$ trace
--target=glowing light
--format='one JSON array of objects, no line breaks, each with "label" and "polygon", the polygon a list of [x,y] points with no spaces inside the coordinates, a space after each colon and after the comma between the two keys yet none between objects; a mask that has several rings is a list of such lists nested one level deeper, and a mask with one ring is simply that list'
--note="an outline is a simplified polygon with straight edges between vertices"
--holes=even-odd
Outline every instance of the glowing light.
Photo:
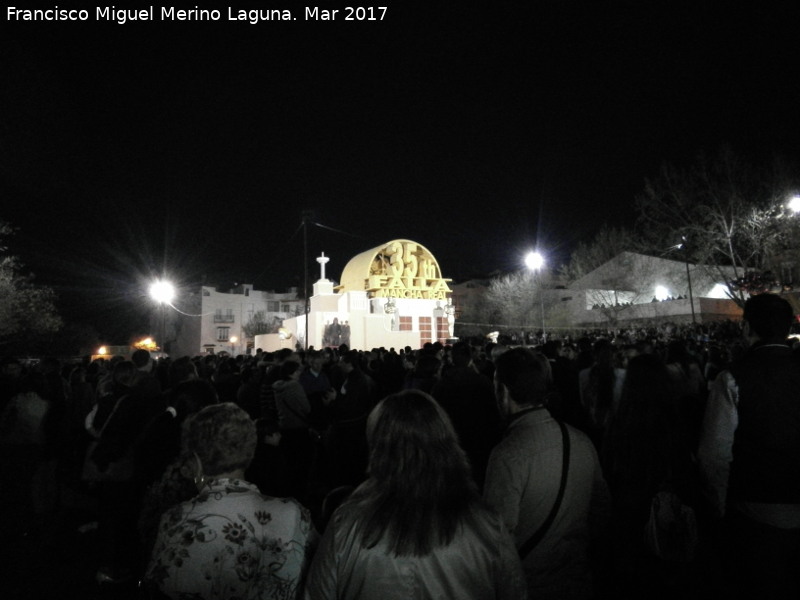
[{"label": "glowing light", "polygon": [[667,299],[670,295],[669,291],[665,286],[658,285],[655,289],[655,296],[657,300],[662,301]]},{"label": "glowing light", "polygon": [[97,353],[100,355],[106,355],[107,353],[107,348],[104,346],[99,347],[99,348]]},{"label": "glowing light", "polygon": [[175,291],[174,287],[170,282],[163,280],[158,280],[151,285],[149,289],[150,296],[159,303],[164,304],[168,304],[175,298]]},{"label": "glowing light", "polygon": [[133,346],[138,349],[144,349],[150,351],[154,351],[159,349],[155,341],[152,338],[148,337],[134,343]]},{"label": "glowing light", "polygon": [[800,210],[800,196],[793,196],[790,200],[787,206],[793,213],[797,214]]},{"label": "glowing light", "polygon": [[233,344],[237,343],[238,341],[238,337],[236,336],[231,336],[229,339],[230,343]]},{"label": "glowing light", "polygon": [[530,252],[526,255],[525,259],[525,263],[528,268],[532,270],[537,270],[541,269],[544,265],[545,261],[543,256],[538,252]]},{"label": "glowing light", "polygon": [[728,290],[729,289],[727,285],[719,283],[717,283],[712,289],[706,296],[706,297],[718,299],[729,299],[730,297]]}]

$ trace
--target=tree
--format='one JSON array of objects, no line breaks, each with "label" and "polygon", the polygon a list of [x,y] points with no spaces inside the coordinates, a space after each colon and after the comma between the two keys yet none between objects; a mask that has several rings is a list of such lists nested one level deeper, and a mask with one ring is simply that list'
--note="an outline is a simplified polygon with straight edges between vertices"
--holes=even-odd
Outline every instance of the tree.
[{"label": "tree", "polygon": [[56,332],[62,327],[62,321],[56,309],[56,296],[53,290],[45,286],[35,285],[33,274],[23,274],[22,265],[17,257],[11,255],[5,241],[14,231],[7,223],[0,222],[0,345],[2,351],[17,354],[27,353],[32,348],[36,347],[39,340]]},{"label": "tree", "polygon": [[492,279],[487,290],[483,306],[488,324],[521,332],[542,330],[543,323],[546,331],[567,325],[566,314],[555,297],[548,289],[553,281],[548,272],[542,271],[534,273],[527,270],[523,270],[499,276]]},{"label": "tree", "polygon": [[642,250],[643,241],[628,229],[611,227],[605,223],[590,242],[580,242],[571,254],[569,262],[561,267],[560,273],[569,283],[573,283],[624,252],[633,252]]},{"label": "tree", "polygon": [[777,159],[768,167],[759,167],[745,162],[724,147],[712,161],[701,155],[693,165],[685,168],[664,164],[656,178],[646,181],[644,191],[637,199],[640,225],[654,247],[683,249],[686,259],[703,266],[715,280],[728,283],[728,295],[743,306],[747,289],[731,282],[745,280],[753,273],[760,274],[767,270],[772,256],[784,248],[790,235],[789,228],[782,226],[783,207],[796,178],[785,163]]},{"label": "tree", "polygon": [[251,317],[247,323],[242,327],[242,331],[248,339],[252,339],[257,335],[272,333],[276,333],[280,325],[280,320],[273,319],[269,320],[265,311],[256,311]]}]

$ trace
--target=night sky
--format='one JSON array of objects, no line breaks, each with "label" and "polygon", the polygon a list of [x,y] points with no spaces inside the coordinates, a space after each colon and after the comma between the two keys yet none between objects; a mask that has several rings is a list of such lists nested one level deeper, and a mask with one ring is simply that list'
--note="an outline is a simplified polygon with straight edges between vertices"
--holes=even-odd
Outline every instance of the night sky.
[{"label": "night sky", "polygon": [[[61,2],[58,8],[88,8],[88,22],[13,22],[3,6],[0,57],[0,218],[19,228],[10,246],[42,283],[55,287],[65,318],[92,324],[113,343],[140,326],[153,304],[145,297],[148,280],[164,273],[180,284],[254,282],[257,288],[281,290],[303,284],[301,212],[310,209],[317,224],[307,229],[312,276],[319,272],[313,257],[324,251],[331,259],[328,273],[337,278],[350,256],[396,238],[409,238],[426,246],[438,260],[444,275],[457,280],[520,267],[524,252],[538,244],[554,266],[565,261],[578,241],[589,240],[602,223],[632,225],[634,197],[664,161],[689,165],[700,151],[714,154],[724,143],[754,162],[797,153],[800,123],[799,10],[789,3],[627,2],[596,1],[460,2],[388,2],[384,21],[345,22],[343,1],[317,5],[341,10],[336,22],[303,21],[305,3],[287,0],[229,6],[291,9],[297,21],[228,22],[226,5],[198,2],[180,7],[221,8],[219,22],[97,22],[94,4]],[[56,4],[33,3],[24,8],[54,8]]]}]

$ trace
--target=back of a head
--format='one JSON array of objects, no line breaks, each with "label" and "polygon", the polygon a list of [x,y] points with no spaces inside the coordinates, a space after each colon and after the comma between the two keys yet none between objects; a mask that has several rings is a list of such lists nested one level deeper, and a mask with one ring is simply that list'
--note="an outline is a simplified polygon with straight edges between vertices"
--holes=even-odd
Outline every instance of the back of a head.
[{"label": "back of a head", "polygon": [[680,339],[676,339],[669,342],[667,346],[667,352],[666,363],[670,364],[675,363],[686,363],[690,358],[684,340]]},{"label": "back of a head", "polygon": [[290,380],[293,375],[299,370],[301,369],[301,364],[297,362],[293,361],[285,361],[280,367],[280,379],[286,381]]},{"label": "back of a head", "polygon": [[786,300],[774,294],[759,294],[748,299],[745,304],[743,318],[750,326],[751,331],[759,337],[762,342],[784,342],[788,336],[794,317],[791,306]]},{"label": "back of a head", "polygon": [[133,386],[137,373],[136,365],[132,362],[123,360],[116,363],[113,369],[113,380],[115,384],[127,387]]},{"label": "back of a head", "polygon": [[661,400],[667,403],[673,398],[673,382],[664,362],[656,354],[642,354],[631,358],[627,367],[625,381],[623,385],[623,396],[622,403],[629,401],[639,405],[657,402]]},{"label": "back of a head", "polygon": [[562,346],[562,342],[559,340],[549,340],[543,345],[542,349],[542,353],[549,359],[556,359]]},{"label": "back of a head", "polygon": [[611,341],[606,338],[599,338],[594,344],[592,348],[592,353],[596,364],[609,365],[611,364],[613,360],[614,348]]},{"label": "back of a head", "polygon": [[552,373],[548,360],[542,355],[523,347],[518,347],[507,351],[498,357],[495,363],[495,378],[497,382],[507,388],[512,399],[517,405],[536,405],[544,402],[551,389]]},{"label": "back of a head", "polygon": [[200,379],[194,379],[183,381],[173,388],[171,401],[176,411],[178,422],[182,422],[189,416],[208,406],[218,403],[218,398],[216,390],[209,381]]},{"label": "back of a head", "polygon": [[341,357],[341,361],[350,365],[356,370],[360,370],[361,366],[361,360],[360,353],[356,350],[351,350],[344,353]]},{"label": "back of a head", "polygon": [[418,390],[407,390],[385,397],[370,414],[367,425],[367,438],[370,448],[370,475],[380,480],[394,477],[400,473],[407,474],[438,467],[437,460],[444,458],[436,455],[446,448],[445,452],[459,452],[458,440],[447,414],[429,394]]},{"label": "back of a head", "polygon": [[187,420],[184,431],[184,446],[186,451],[196,453],[202,462],[204,473],[212,477],[239,469],[246,469],[254,456],[257,438],[256,425],[244,410],[232,403],[221,403],[204,408]]},{"label": "back of a head", "polygon": [[689,456],[688,445],[688,432],[678,410],[672,380],[665,364],[656,354],[643,354],[632,358],[629,362],[619,406],[611,418],[604,446],[609,477],[635,477],[646,485],[659,484],[668,473],[673,460],[677,457]]},{"label": "back of a head", "polygon": [[578,339],[576,343],[579,352],[590,352],[592,349],[592,342],[591,338],[585,336]]},{"label": "back of a head", "polygon": [[185,356],[172,361],[169,365],[168,372],[168,376],[170,387],[173,387],[182,382],[197,378],[198,376],[197,370],[190,357]]},{"label": "back of a head", "polygon": [[463,341],[459,341],[452,346],[451,353],[452,361],[455,366],[463,367],[468,365],[471,360],[471,349],[468,343]]},{"label": "back of a head", "polygon": [[150,360],[150,354],[147,350],[143,349],[136,349],[131,356],[131,360],[137,369],[147,366]]},{"label": "back of a head", "polygon": [[85,366],[79,365],[72,369],[70,373],[69,380],[69,384],[76,385],[85,382],[87,375],[87,370]]},{"label": "back of a head", "polygon": [[498,344],[491,344],[491,350],[489,354],[492,361],[496,363],[499,357],[510,350],[509,346]]},{"label": "back of a head", "polygon": [[448,544],[472,507],[478,504],[479,495],[472,477],[468,461],[447,415],[431,396],[418,390],[407,390],[387,397],[370,413],[367,425],[367,438],[370,450],[368,482],[353,495],[362,523],[361,534],[363,547],[371,547],[385,538],[390,551],[397,555],[426,555],[438,546]]},{"label": "back of a head", "polygon": [[283,363],[286,360],[294,353],[291,349],[286,348],[282,348],[274,353],[275,360],[279,364]]},{"label": "back of a head", "polygon": [[417,362],[415,369],[415,375],[420,378],[430,378],[434,377],[438,374],[441,362],[437,356],[433,354],[422,354]]}]

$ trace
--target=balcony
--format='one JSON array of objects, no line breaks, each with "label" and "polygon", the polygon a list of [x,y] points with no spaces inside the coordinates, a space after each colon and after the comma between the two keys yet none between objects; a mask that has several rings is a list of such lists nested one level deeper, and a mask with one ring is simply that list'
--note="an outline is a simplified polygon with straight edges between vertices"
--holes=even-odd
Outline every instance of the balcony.
[{"label": "balcony", "polygon": [[214,323],[234,323],[234,315],[228,315],[214,314]]}]

